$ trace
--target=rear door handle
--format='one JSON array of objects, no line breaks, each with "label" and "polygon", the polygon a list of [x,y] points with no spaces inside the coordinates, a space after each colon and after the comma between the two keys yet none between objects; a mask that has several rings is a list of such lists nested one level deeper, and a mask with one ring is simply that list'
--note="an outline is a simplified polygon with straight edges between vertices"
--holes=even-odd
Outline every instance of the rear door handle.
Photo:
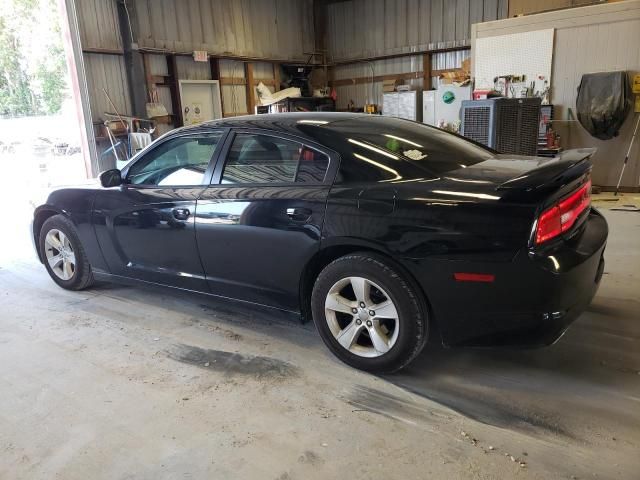
[{"label": "rear door handle", "polygon": [[289,218],[295,221],[299,221],[303,222],[309,220],[312,214],[311,210],[307,208],[287,208],[286,213]]},{"label": "rear door handle", "polygon": [[186,220],[189,218],[190,214],[190,210],[186,208],[174,208],[172,212],[175,219],[180,220]]}]

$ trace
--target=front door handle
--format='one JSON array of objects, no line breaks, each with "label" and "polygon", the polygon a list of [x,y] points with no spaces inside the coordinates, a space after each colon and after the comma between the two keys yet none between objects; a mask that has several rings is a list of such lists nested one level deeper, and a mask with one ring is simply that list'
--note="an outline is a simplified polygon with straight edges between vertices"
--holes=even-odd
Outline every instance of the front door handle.
[{"label": "front door handle", "polygon": [[295,221],[305,222],[309,220],[312,214],[311,210],[307,208],[287,208],[286,213],[289,218]]},{"label": "front door handle", "polygon": [[186,208],[174,208],[172,212],[175,219],[180,220],[186,220],[189,218],[190,214],[190,210]]}]

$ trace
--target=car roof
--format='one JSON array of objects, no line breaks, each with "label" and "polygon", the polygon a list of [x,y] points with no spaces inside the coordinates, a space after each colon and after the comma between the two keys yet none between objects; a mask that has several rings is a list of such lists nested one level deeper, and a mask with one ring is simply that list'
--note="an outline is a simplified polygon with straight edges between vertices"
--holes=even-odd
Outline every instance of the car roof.
[{"label": "car roof", "polygon": [[248,127],[271,128],[279,129],[288,124],[292,126],[301,123],[303,124],[307,122],[310,124],[325,125],[340,121],[371,117],[363,113],[333,112],[295,112],[293,113],[280,113],[239,116],[206,122],[204,125],[219,127],[223,126],[234,127]]},{"label": "car roof", "polygon": [[278,113],[240,116],[215,120],[193,126],[183,127],[183,130],[189,130],[193,128],[254,128],[268,130],[275,132],[286,133],[325,143],[319,140],[313,131],[317,129],[332,131],[333,135],[342,136],[339,125],[344,124],[349,124],[354,127],[365,130],[372,129],[379,131],[398,121],[402,122],[413,123],[409,121],[396,118],[361,113],[339,112],[296,112],[294,113]]}]

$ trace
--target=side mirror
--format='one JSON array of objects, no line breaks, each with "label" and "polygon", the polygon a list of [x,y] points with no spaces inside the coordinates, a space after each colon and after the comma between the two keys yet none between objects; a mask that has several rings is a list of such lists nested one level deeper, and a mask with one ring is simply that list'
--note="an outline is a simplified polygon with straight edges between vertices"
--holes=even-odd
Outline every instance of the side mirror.
[{"label": "side mirror", "polygon": [[118,186],[123,183],[121,174],[120,170],[116,169],[111,169],[100,173],[99,177],[102,187],[107,188]]}]

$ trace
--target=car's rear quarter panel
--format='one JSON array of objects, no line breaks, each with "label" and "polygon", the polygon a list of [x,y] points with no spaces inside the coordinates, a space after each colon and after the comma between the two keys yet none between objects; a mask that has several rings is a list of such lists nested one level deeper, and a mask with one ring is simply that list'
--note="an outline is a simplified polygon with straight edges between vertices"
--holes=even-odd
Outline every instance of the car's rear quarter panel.
[{"label": "car's rear quarter panel", "polygon": [[[418,186],[397,184],[393,186],[395,193],[392,211],[362,208],[358,200],[366,186],[334,187],[328,202],[323,233],[323,246],[340,242],[358,245],[387,255],[400,263],[414,278],[421,287],[431,309],[432,318],[437,323],[445,344],[459,343],[492,329],[488,324],[498,309],[515,315],[514,321],[518,323],[517,312],[531,309],[531,299],[523,295],[504,295],[504,289],[518,283],[516,262],[520,251],[526,250],[534,218],[535,204],[513,204],[491,199],[454,198],[448,195],[439,195],[423,185]],[[466,283],[454,281],[454,272],[491,273],[496,274],[496,283]]]}]

